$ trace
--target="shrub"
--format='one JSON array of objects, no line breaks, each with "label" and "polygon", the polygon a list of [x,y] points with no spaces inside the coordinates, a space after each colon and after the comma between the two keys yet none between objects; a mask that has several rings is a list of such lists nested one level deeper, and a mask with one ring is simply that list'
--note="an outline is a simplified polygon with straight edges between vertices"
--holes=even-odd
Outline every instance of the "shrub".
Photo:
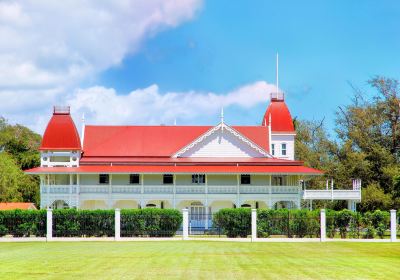
[{"label": "shrub", "polygon": [[[114,226],[115,214],[114,210],[87,210],[65,209],[57,209],[53,211],[53,236],[58,237],[89,237],[114,236]],[[133,236],[173,236],[180,227],[182,220],[182,215],[178,210],[166,209],[136,209],[134,210],[122,210],[121,215],[121,229]],[[33,235],[40,236],[45,236],[46,232],[46,210],[11,210],[9,211],[0,211],[0,237],[9,234],[15,237],[21,237]]]},{"label": "shrub", "polygon": [[177,210],[171,209],[144,208],[146,209],[131,209],[121,210],[121,232],[123,236],[133,236],[170,237],[174,236],[176,232],[180,227],[182,222],[182,214]]},{"label": "shrub", "polygon": [[87,210],[65,209],[57,209],[53,211],[53,235],[57,237],[89,237],[114,236],[114,217],[115,215],[114,210]]},{"label": "shrub", "polygon": [[346,238],[347,234],[347,228],[348,228],[353,217],[353,212],[352,212],[349,210],[346,209],[336,212],[335,217],[335,224],[336,226],[339,230],[341,238]]},{"label": "shrub", "polygon": [[217,227],[221,227],[223,232],[228,237],[247,237],[251,232],[251,210],[247,208],[242,208],[230,209],[221,209],[214,215],[213,222]]},{"label": "shrub", "polygon": [[390,213],[386,211],[383,211],[377,210],[372,213],[370,217],[372,226],[373,226],[377,234],[380,238],[383,238],[386,231],[390,226]]},{"label": "shrub", "polygon": [[17,209],[15,210],[10,210],[0,211],[0,236],[3,235],[9,234],[15,237],[27,237],[32,235],[39,236],[45,236],[46,228],[46,210],[23,210]]},{"label": "shrub", "polygon": [[360,238],[360,230],[362,223],[361,224],[362,217],[360,213],[354,213],[352,218],[350,222],[349,229],[349,236],[352,238]]},{"label": "shrub", "polygon": [[304,237],[307,235],[311,237],[320,235],[319,211],[299,210],[295,210],[281,209],[277,210],[263,209],[258,210],[257,225],[257,233],[259,237],[267,237],[271,235],[286,235],[290,237],[294,236],[299,237]]}]

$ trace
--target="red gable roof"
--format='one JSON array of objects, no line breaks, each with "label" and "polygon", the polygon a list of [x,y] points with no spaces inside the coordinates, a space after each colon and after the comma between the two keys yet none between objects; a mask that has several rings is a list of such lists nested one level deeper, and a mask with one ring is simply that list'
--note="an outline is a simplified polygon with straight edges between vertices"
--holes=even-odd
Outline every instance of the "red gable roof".
[{"label": "red gable roof", "polygon": [[13,202],[6,202],[4,203],[0,203],[0,210],[12,210],[16,209],[29,210],[33,210],[37,209],[34,204],[34,203]]},{"label": "red gable roof", "polygon": [[[85,126],[85,135],[83,147],[84,153],[83,158],[88,157],[170,157],[176,152],[193,141],[213,127],[211,126]],[[233,128],[262,148],[268,151],[268,128],[260,126],[234,126]]]},{"label": "red gable roof", "polygon": [[295,131],[292,118],[289,110],[284,100],[278,99],[271,99],[271,103],[270,103],[264,116],[262,125],[269,124],[269,117],[271,114],[271,132],[288,132],[293,133]]},{"label": "red gable roof", "polygon": [[44,134],[40,148],[40,150],[81,150],[81,145],[79,135],[75,125],[69,113],[69,107],[67,111],[54,111],[53,115],[48,124]]}]

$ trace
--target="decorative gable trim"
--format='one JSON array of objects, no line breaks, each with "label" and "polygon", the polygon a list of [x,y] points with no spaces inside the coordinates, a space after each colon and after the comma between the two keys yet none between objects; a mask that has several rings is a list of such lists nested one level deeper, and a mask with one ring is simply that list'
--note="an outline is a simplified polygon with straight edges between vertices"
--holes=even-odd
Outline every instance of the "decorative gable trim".
[{"label": "decorative gable trim", "polygon": [[225,129],[248,146],[254,150],[261,154],[265,157],[272,158],[272,157],[269,153],[236,130],[231,127],[227,125],[222,121],[221,123],[216,126],[212,128],[192,142],[181,149],[172,156],[173,158],[179,157],[203,142],[213,134],[220,130],[222,131]]}]

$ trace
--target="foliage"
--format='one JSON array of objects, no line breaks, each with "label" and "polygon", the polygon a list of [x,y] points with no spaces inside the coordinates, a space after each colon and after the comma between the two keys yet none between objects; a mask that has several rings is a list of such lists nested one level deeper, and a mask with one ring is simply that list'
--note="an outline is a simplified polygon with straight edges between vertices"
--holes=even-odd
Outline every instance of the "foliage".
[{"label": "foliage", "polygon": [[[302,238],[307,236],[310,237],[320,237],[320,211],[316,210],[312,211],[295,209],[291,210],[285,209],[271,210],[273,209],[258,209],[257,214],[257,237],[268,237],[273,235]],[[338,232],[343,239],[348,237],[353,238],[373,238],[376,234],[382,239],[390,224],[390,216],[389,212],[377,210],[378,211],[362,213],[352,212],[346,209],[341,211],[327,210],[326,215],[326,227],[327,237],[334,238]],[[244,208],[238,208],[234,209],[222,209],[215,214],[214,223],[221,228],[228,237],[236,237],[240,236],[244,237],[250,234],[251,230],[251,214],[250,209]],[[239,234],[244,231],[244,234]]]},{"label": "foliage", "polygon": [[[115,210],[87,210],[65,209],[57,209],[53,211],[53,236],[58,237],[91,237],[114,236],[114,232]],[[173,236],[182,224],[182,215],[178,210],[168,209],[155,209],[148,208],[144,209],[121,210],[121,232],[128,236]],[[45,236],[46,230],[46,210],[9,210],[7,211],[0,211],[0,236],[9,235],[16,237],[28,236],[32,235],[39,236]]]},{"label": "foliage", "polygon": [[10,210],[0,211],[0,236],[9,235],[16,237],[27,237],[32,235],[37,236],[45,236],[46,230],[46,210],[18,210]]},{"label": "foliage", "polygon": [[9,202],[30,201],[37,202],[39,193],[38,192],[38,187],[37,182],[34,178],[23,173],[16,163],[14,159],[8,154],[3,152],[4,153],[0,153],[0,202]]},{"label": "foliage", "polygon": [[182,214],[177,210],[171,209],[145,208],[143,209],[125,209],[121,210],[121,232],[122,236],[136,236],[167,237],[172,237],[180,227],[183,219]]},{"label": "foliage", "polygon": [[5,119],[0,117],[0,201],[13,202],[32,202],[38,205],[39,199],[39,180],[37,176],[30,176],[23,173],[22,170],[34,167],[40,165],[40,160],[38,148],[41,140],[41,136],[33,132],[27,128],[21,125],[11,125],[7,123]]},{"label": "foliage", "polygon": [[339,230],[341,238],[346,238],[347,234],[347,228],[348,228],[353,217],[353,212],[349,211],[351,210],[344,209],[344,210],[335,213],[335,225]]},{"label": "foliage", "polygon": [[115,210],[87,210],[65,209],[57,209],[53,211],[53,236],[58,237],[65,237],[82,236],[89,237],[94,236],[98,237],[105,236],[114,236],[114,220]]},{"label": "foliage", "polygon": [[213,221],[216,227],[221,227],[224,233],[229,237],[247,237],[251,232],[251,210],[247,208],[234,208],[236,209],[229,208],[219,210],[214,216]]},{"label": "foliage", "polygon": [[299,237],[301,238],[307,236],[311,237],[320,235],[319,211],[299,210],[295,210],[281,209],[277,210],[265,209],[259,209],[257,212],[257,235],[260,237],[267,237],[271,235],[285,235],[289,237]]},{"label": "foliage", "polygon": [[363,212],[368,211],[376,210],[378,209],[382,209],[386,210],[390,208],[392,202],[390,194],[386,194],[382,188],[381,188],[378,184],[374,183],[367,186],[367,187],[362,190],[362,200],[360,204],[358,205],[358,209]]}]

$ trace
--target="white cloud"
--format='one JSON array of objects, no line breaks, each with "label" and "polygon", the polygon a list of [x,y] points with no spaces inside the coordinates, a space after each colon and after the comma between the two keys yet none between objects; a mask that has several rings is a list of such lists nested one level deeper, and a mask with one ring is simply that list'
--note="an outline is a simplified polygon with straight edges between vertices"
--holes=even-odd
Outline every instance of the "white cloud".
[{"label": "white cloud", "polygon": [[145,39],[165,29],[174,27],[185,21],[192,19],[201,6],[201,0],[120,0],[116,1],[78,0],[61,1],[45,0],[25,0],[0,2],[0,113],[11,121],[24,124],[39,132],[43,132],[51,113],[53,104],[69,104],[76,119],[84,112],[88,123],[99,124],[172,124],[176,118],[179,123],[192,123],[194,119],[209,120],[208,116],[218,115],[221,108],[234,105],[244,108],[251,108],[268,100],[269,94],[275,87],[262,81],[253,83],[224,94],[200,92],[160,92],[157,85],[135,90],[126,95],[119,94],[114,89],[101,87],[79,88],[80,82],[89,80],[101,72],[120,63],[125,57],[138,51]]},{"label": "white cloud", "polygon": [[66,99],[66,104],[71,105],[72,111],[75,116],[81,116],[84,112],[87,123],[96,124],[173,124],[175,119],[182,123],[190,123],[195,119],[201,119],[206,121],[218,115],[222,107],[228,107],[234,105],[247,109],[266,102],[269,98],[269,94],[275,91],[276,87],[263,81],[259,81],[239,88],[225,94],[207,93],[191,91],[189,92],[174,92],[160,93],[158,86],[154,85],[143,89],[138,89],[133,91],[126,95],[121,95],[111,88],[106,88],[98,86],[85,89],[79,89]]},{"label": "white cloud", "polygon": [[106,1],[90,0],[86,1],[74,0],[64,1],[42,0],[25,0],[23,1],[6,1],[0,2],[0,90],[6,88],[55,87],[69,85],[94,75],[121,62],[126,55],[134,53],[139,47],[143,40],[162,29],[174,27],[184,21],[191,19],[199,8],[201,4],[200,0],[143,0],[131,1],[126,0]]}]

